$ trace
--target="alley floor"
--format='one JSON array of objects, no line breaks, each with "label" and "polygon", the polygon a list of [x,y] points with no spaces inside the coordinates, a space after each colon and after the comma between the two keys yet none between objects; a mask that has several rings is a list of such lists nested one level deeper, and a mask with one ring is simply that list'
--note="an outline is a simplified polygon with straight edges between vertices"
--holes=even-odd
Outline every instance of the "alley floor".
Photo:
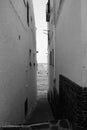
[{"label": "alley floor", "polygon": [[[55,120],[52,113],[50,105],[47,98],[48,84],[48,73],[47,64],[40,64],[42,63],[38,64],[37,77],[37,103],[36,107],[33,112],[26,120],[25,127],[21,129],[24,130],[61,130],[63,129],[59,128],[58,123],[55,123]],[[69,130],[71,129],[67,129],[65,130]]]},{"label": "alley floor", "polygon": [[50,106],[47,100],[46,95],[42,95],[42,97],[41,95],[37,101],[37,105],[31,116],[28,118],[27,117],[26,124],[33,124],[47,122],[51,120],[54,120]]},{"label": "alley floor", "polygon": [[[0,129],[1,130],[72,130],[70,129],[66,129],[62,128],[64,129],[59,128],[59,124],[56,122],[55,121],[55,120],[52,113],[50,105],[47,98],[48,84],[48,77],[47,68],[46,64],[40,64],[38,65],[39,67],[37,75],[37,101],[36,106],[32,113],[27,117],[24,125],[22,126],[16,127],[16,126]],[[65,123],[65,120],[63,124],[65,125],[64,128],[66,125],[68,123]]]}]

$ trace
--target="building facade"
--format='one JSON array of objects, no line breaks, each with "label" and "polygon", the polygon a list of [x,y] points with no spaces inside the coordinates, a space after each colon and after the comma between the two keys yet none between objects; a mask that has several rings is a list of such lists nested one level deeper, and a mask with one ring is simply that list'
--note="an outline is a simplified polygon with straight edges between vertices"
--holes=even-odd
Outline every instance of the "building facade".
[{"label": "building facade", "polygon": [[[58,0],[51,1],[53,0],[48,0],[49,9],[50,11],[47,10],[46,17],[47,17],[46,21],[48,22],[48,40],[50,36],[50,40],[48,41],[49,59],[49,86],[48,97],[49,101],[51,104],[54,115],[56,119],[57,119],[67,118],[75,127],[74,129],[84,128],[83,129],[87,128],[87,105],[86,107],[87,101],[87,62],[86,58],[87,58],[86,44],[87,38],[86,39],[87,29],[86,31],[87,26],[86,21],[87,21],[87,17],[86,15],[87,11],[86,7],[87,3],[86,0]],[[51,54],[52,48],[54,53],[55,54]],[[52,59],[53,59],[53,63],[52,64]],[[50,65],[54,64],[54,66]]]},{"label": "building facade", "polygon": [[30,114],[36,103],[36,43],[35,24],[33,8],[32,0],[16,0],[18,1],[12,0],[0,0],[0,125],[12,125],[23,124],[28,114]]}]

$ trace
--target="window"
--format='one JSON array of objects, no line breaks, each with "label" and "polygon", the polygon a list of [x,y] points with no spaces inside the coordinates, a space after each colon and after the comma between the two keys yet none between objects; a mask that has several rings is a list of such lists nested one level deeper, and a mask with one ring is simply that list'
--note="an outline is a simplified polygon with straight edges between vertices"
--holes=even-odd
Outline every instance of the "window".
[{"label": "window", "polygon": [[48,13],[50,13],[50,0],[48,0],[48,4],[47,2],[48,6]]},{"label": "window", "polygon": [[50,50],[50,65],[54,66],[54,50],[53,48],[51,52]]},{"label": "window", "polygon": [[27,0],[27,23],[29,27],[29,4]]},{"label": "window", "polygon": [[28,98],[26,98],[25,105],[25,117],[27,115],[28,111]]},{"label": "window", "polygon": [[50,0],[48,0],[46,7],[46,21],[49,22],[50,20]]},{"label": "window", "polygon": [[50,33],[48,31],[48,42],[50,42]]}]

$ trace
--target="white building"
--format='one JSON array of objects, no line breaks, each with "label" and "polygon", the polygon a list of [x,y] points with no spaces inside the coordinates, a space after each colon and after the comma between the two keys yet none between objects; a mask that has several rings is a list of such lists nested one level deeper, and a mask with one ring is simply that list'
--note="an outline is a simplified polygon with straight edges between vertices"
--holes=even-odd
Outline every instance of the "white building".
[{"label": "white building", "polygon": [[49,37],[48,47],[49,53],[49,88],[48,97],[52,105],[53,111],[56,119],[57,118],[67,118],[71,121],[75,123],[80,127],[82,127],[86,128],[87,120],[87,105],[86,107],[87,100],[86,95],[87,97],[87,43],[87,15],[87,1],[85,0],[48,0],[49,5],[48,3],[47,8],[48,6],[49,10],[47,10],[47,17]]},{"label": "white building", "polygon": [[7,125],[22,124],[27,116],[29,114],[30,114],[35,105],[36,101],[36,42],[35,25],[33,9],[32,1],[30,0],[0,0],[0,125]]}]

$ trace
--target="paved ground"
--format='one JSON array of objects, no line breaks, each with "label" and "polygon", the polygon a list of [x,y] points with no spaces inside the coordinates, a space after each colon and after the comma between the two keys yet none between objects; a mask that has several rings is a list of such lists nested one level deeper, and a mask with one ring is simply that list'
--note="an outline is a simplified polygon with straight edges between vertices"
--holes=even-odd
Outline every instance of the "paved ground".
[{"label": "paved ground", "polygon": [[47,100],[46,94],[38,96],[37,105],[35,109],[31,115],[31,116],[27,118],[25,125],[21,128],[20,127],[6,128],[0,129],[1,130],[34,130],[32,129],[37,130],[49,130],[50,124],[49,126],[49,121],[54,120],[50,106]]},{"label": "paved ground", "polygon": [[48,73],[47,64],[41,63],[39,63],[37,69],[38,67],[37,72],[37,97],[40,96],[41,96],[47,93],[48,89]]},{"label": "paved ground", "polygon": [[28,118],[27,117],[26,123],[27,125],[32,124],[40,123],[47,122],[51,120],[54,120],[50,106],[47,100],[46,95],[44,96],[39,97],[37,101],[37,105],[31,116]]},{"label": "paved ground", "polygon": [[47,65],[43,64],[39,64],[38,66],[37,79],[37,105],[35,109],[32,114],[28,117],[27,117],[26,121],[25,126],[21,126],[22,128],[19,127],[7,128],[0,129],[1,130],[60,130],[62,129],[58,127],[58,123],[56,124],[55,125],[53,114],[52,116],[52,112],[49,104],[47,98],[48,82]]},{"label": "paved ground", "polygon": [[67,125],[66,121],[62,121],[61,125],[64,126],[63,129],[60,129],[62,128],[58,126],[60,126],[59,123],[55,123],[54,121],[54,117],[53,117],[51,109],[49,103],[48,103],[46,95],[43,95],[38,97],[37,105],[35,109],[31,115],[31,116],[27,118],[26,123],[25,125],[20,127],[6,128],[0,129],[1,130],[71,130],[73,130],[68,128],[66,127],[70,125]]}]

